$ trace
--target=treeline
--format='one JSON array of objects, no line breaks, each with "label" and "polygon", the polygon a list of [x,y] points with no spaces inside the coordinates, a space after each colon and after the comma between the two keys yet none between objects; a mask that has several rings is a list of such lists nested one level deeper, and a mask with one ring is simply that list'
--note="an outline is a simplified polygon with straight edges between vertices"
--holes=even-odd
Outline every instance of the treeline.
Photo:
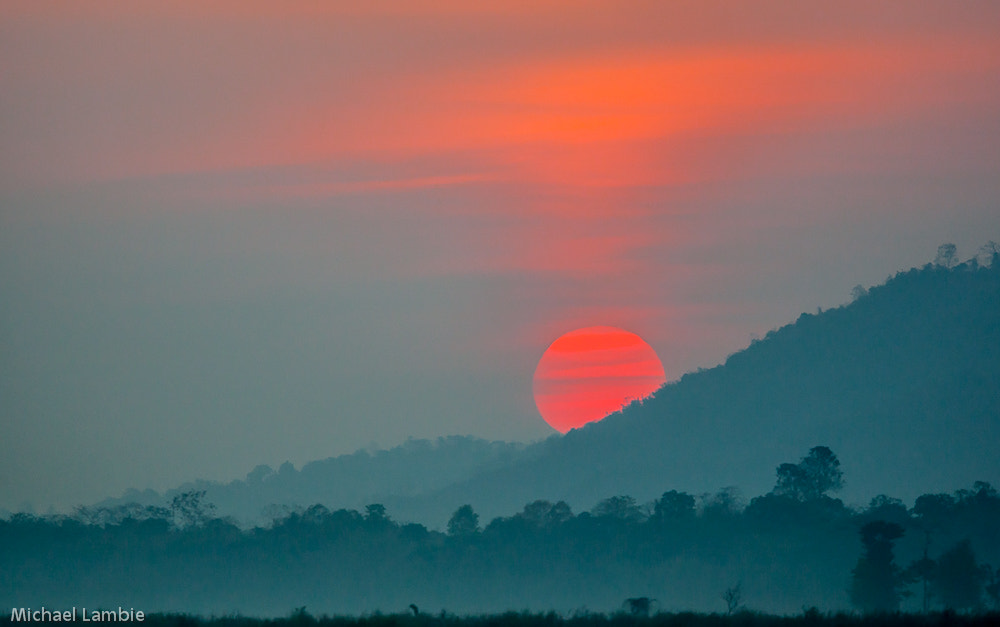
[{"label": "treeline", "polygon": [[686,610],[735,613],[743,609],[796,614],[803,608],[983,612],[998,605],[997,568],[1000,562],[1000,495],[983,481],[952,494],[924,494],[910,508],[897,499],[881,495],[860,511],[831,496],[843,483],[839,462],[829,449],[817,446],[798,462],[779,465],[774,490],[747,503],[732,489],[697,496],[672,490],[645,505],[626,495],[607,498],[586,512],[574,513],[566,502],[533,501],[516,514],[483,523],[469,505],[456,509],[444,532],[394,520],[383,505],[332,511],[321,505],[288,512],[267,525],[245,530],[229,519],[217,517],[198,491],[180,495],[167,507],[131,506],[80,510],[73,516],[38,517],[20,513],[0,522],[0,592],[6,607],[134,607],[148,612],[177,611],[222,615],[234,612],[276,616],[301,605],[330,615],[403,611],[412,604],[426,611],[472,613],[512,610],[611,611],[627,606],[637,613]]},{"label": "treeline", "polygon": [[[465,436],[446,436],[434,440],[410,439],[393,449],[376,451],[360,450],[353,453],[307,463],[298,470],[287,461],[275,470],[266,465],[258,465],[243,479],[224,483],[202,480],[188,483],[161,495],[152,490],[129,490],[120,498],[108,499],[100,504],[109,508],[139,503],[145,505],[161,505],[184,493],[203,491],[221,515],[236,517],[240,521],[257,523],[270,518],[266,513],[280,508],[281,504],[310,504],[318,501],[356,507],[381,499],[371,495],[391,495],[396,501],[443,489],[456,480],[507,465],[527,450],[524,444],[491,441]],[[439,517],[444,521],[450,512]]]}]

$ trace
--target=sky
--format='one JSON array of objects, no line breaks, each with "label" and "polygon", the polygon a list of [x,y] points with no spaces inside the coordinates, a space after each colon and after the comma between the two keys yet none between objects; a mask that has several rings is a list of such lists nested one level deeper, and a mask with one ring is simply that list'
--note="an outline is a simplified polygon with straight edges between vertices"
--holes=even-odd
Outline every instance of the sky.
[{"label": "sky", "polygon": [[137,488],[167,489],[190,479],[239,479],[258,464],[302,463],[356,450],[454,434],[527,442],[553,435],[532,400],[532,374],[547,346],[566,332],[589,326],[615,326],[637,334],[657,351],[668,380],[716,363],[801,313],[845,304],[854,285],[877,285],[895,272],[932,261],[938,245],[952,241],[964,258],[1000,235],[1000,7],[995,2],[590,1],[238,2],[8,2],[0,12],[0,509],[64,509]]}]

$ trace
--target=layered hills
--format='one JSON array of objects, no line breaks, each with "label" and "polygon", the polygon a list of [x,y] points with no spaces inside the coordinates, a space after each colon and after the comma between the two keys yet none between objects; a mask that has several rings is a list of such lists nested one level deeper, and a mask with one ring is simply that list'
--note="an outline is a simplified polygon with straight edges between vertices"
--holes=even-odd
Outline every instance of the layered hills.
[{"label": "layered hills", "polygon": [[[563,500],[580,512],[609,496],[627,494],[646,502],[673,488],[707,497],[721,489],[732,498],[762,494],[772,488],[778,463],[797,460],[814,445],[827,445],[841,458],[847,483],[840,496],[849,503],[863,504],[881,492],[908,501],[927,492],[947,492],[978,480],[1000,483],[1000,265],[996,255],[990,264],[931,265],[901,273],[868,291],[858,290],[853,303],[800,318],[733,354],[720,366],[689,374],[599,422],[528,446],[454,437],[433,442],[412,441],[389,451],[358,453],[306,464],[302,469],[259,467],[245,479],[224,485],[198,481],[173,492],[203,488],[220,513],[251,520],[270,505],[303,506],[319,502],[333,509],[382,502],[393,517],[441,527],[458,506],[469,503],[485,519],[518,511],[536,499]],[[126,494],[124,500],[153,501],[160,496],[149,492]]]},{"label": "layered hills", "polygon": [[409,504],[413,516],[430,516],[464,501],[480,507],[487,516],[504,513],[536,498],[564,500],[577,507],[589,507],[600,498],[625,493],[649,501],[670,488],[705,494],[730,486],[749,496],[765,493],[774,485],[776,465],[797,459],[812,446],[822,444],[836,451],[846,472],[845,501],[863,505],[881,492],[909,501],[926,492],[946,492],[979,479],[996,483],[1000,475],[1000,263],[985,268],[970,263],[950,269],[932,265],[903,273],[861,294],[851,304],[814,315],[806,314],[733,355],[718,367],[689,374],[661,388],[655,395],[597,423],[544,442],[534,457],[468,480],[418,500],[406,499],[398,505],[403,512]]}]

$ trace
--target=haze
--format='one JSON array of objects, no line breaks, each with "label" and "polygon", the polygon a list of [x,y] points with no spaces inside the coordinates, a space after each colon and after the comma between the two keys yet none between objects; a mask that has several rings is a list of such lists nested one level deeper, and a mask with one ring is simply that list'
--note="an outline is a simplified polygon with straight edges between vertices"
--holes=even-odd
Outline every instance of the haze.
[{"label": "haze", "polygon": [[931,261],[939,244],[953,241],[964,258],[989,239],[1000,240],[997,201],[1000,193],[1000,7],[990,2],[746,3],[721,2],[414,2],[401,9],[389,3],[213,3],[4,3],[0,21],[0,509],[64,509],[136,488],[164,489],[188,480],[240,478],[258,464],[304,463],[365,447],[454,434],[527,442],[555,433],[536,414],[530,376],[546,345],[573,328],[608,325],[635,331],[656,349],[669,379],[711,365],[802,312],[844,303],[854,285],[878,284],[893,272]]}]

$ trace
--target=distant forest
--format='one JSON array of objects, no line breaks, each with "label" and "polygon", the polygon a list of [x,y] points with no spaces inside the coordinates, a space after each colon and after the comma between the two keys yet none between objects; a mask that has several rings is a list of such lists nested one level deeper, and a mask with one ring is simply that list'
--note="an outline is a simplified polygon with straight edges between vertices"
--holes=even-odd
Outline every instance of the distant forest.
[{"label": "distant forest", "polygon": [[718,366],[686,374],[651,396],[584,428],[528,445],[485,441],[456,436],[430,441],[413,440],[386,451],[365,451],[308,462],[298,469],[288,462],[275,469],[261,465],[241,479],[226,483],[194,481],[160,495],[148,489],[99,504],[113,508],[134,502],[164,507],[181,494],[204,491],[220,517],[232,516],[245,526],[265,525],[284,509],[321,503],[330,508],[363,510],[368,503],[383,503],[397,520],[420,522],[442,530],[457,507],[469,503],[485,521],[503,517],[540,498],[586,508],[611,495],[630,494],[642,504],[658,499],[666,488],[680,488],[698,496],[723,486],[738,486],[745,495],[765,494],[773,487],[775,462],[797,458],[818,442],[835,450],[850,475],[839,497],[852,505],[863,505],[882,491],[911,503],[924,492],[948,492],[981,479],[1000,485],[1000,456],[996,455],[1000,420],[1000,247],[990,242],[973,258],[960,263],[954,246],[942,245],[933,263],[896,274],[881,285],[853,288],[850,304],[803,315],[753,341]]},{"label": "distant forest", "polygon": [[701,497],[673,490],[645,505],[626,495],[607,497],[587,512],[574,513],[565,502],[534,501],[517,514],[482,522],[471,506],[458,507],[441,533],[413,523],[400,524],[382,504],[332,511],[320,504],[290,512],[265,525],[247,529],[214,514],[202,491],[176,495],[169,507],[126,505],[109,508],[81,508],[72,516],[13,515],[0,522],[0,596],[5,607],[134,607],[148,612],[177,611],[207,614],[287,615],[294,608],[339,615],[385,612],[477,613],[516,610],[575,612],[620,611],[635,615],[690,610],[732,614],[747,610],[792,614],[811,607],[821,610],[983,612],[1000,607],[997,573],[1000,562],[1000,494],[985,481],[953,493],[921,495],[910,507],[894,497],[878,496],[864,509],[851,509],[835,496],[845,477],[835,452],[817,445],[798,460],[777,465],[774,489],[745,503],[732,489]]}]

